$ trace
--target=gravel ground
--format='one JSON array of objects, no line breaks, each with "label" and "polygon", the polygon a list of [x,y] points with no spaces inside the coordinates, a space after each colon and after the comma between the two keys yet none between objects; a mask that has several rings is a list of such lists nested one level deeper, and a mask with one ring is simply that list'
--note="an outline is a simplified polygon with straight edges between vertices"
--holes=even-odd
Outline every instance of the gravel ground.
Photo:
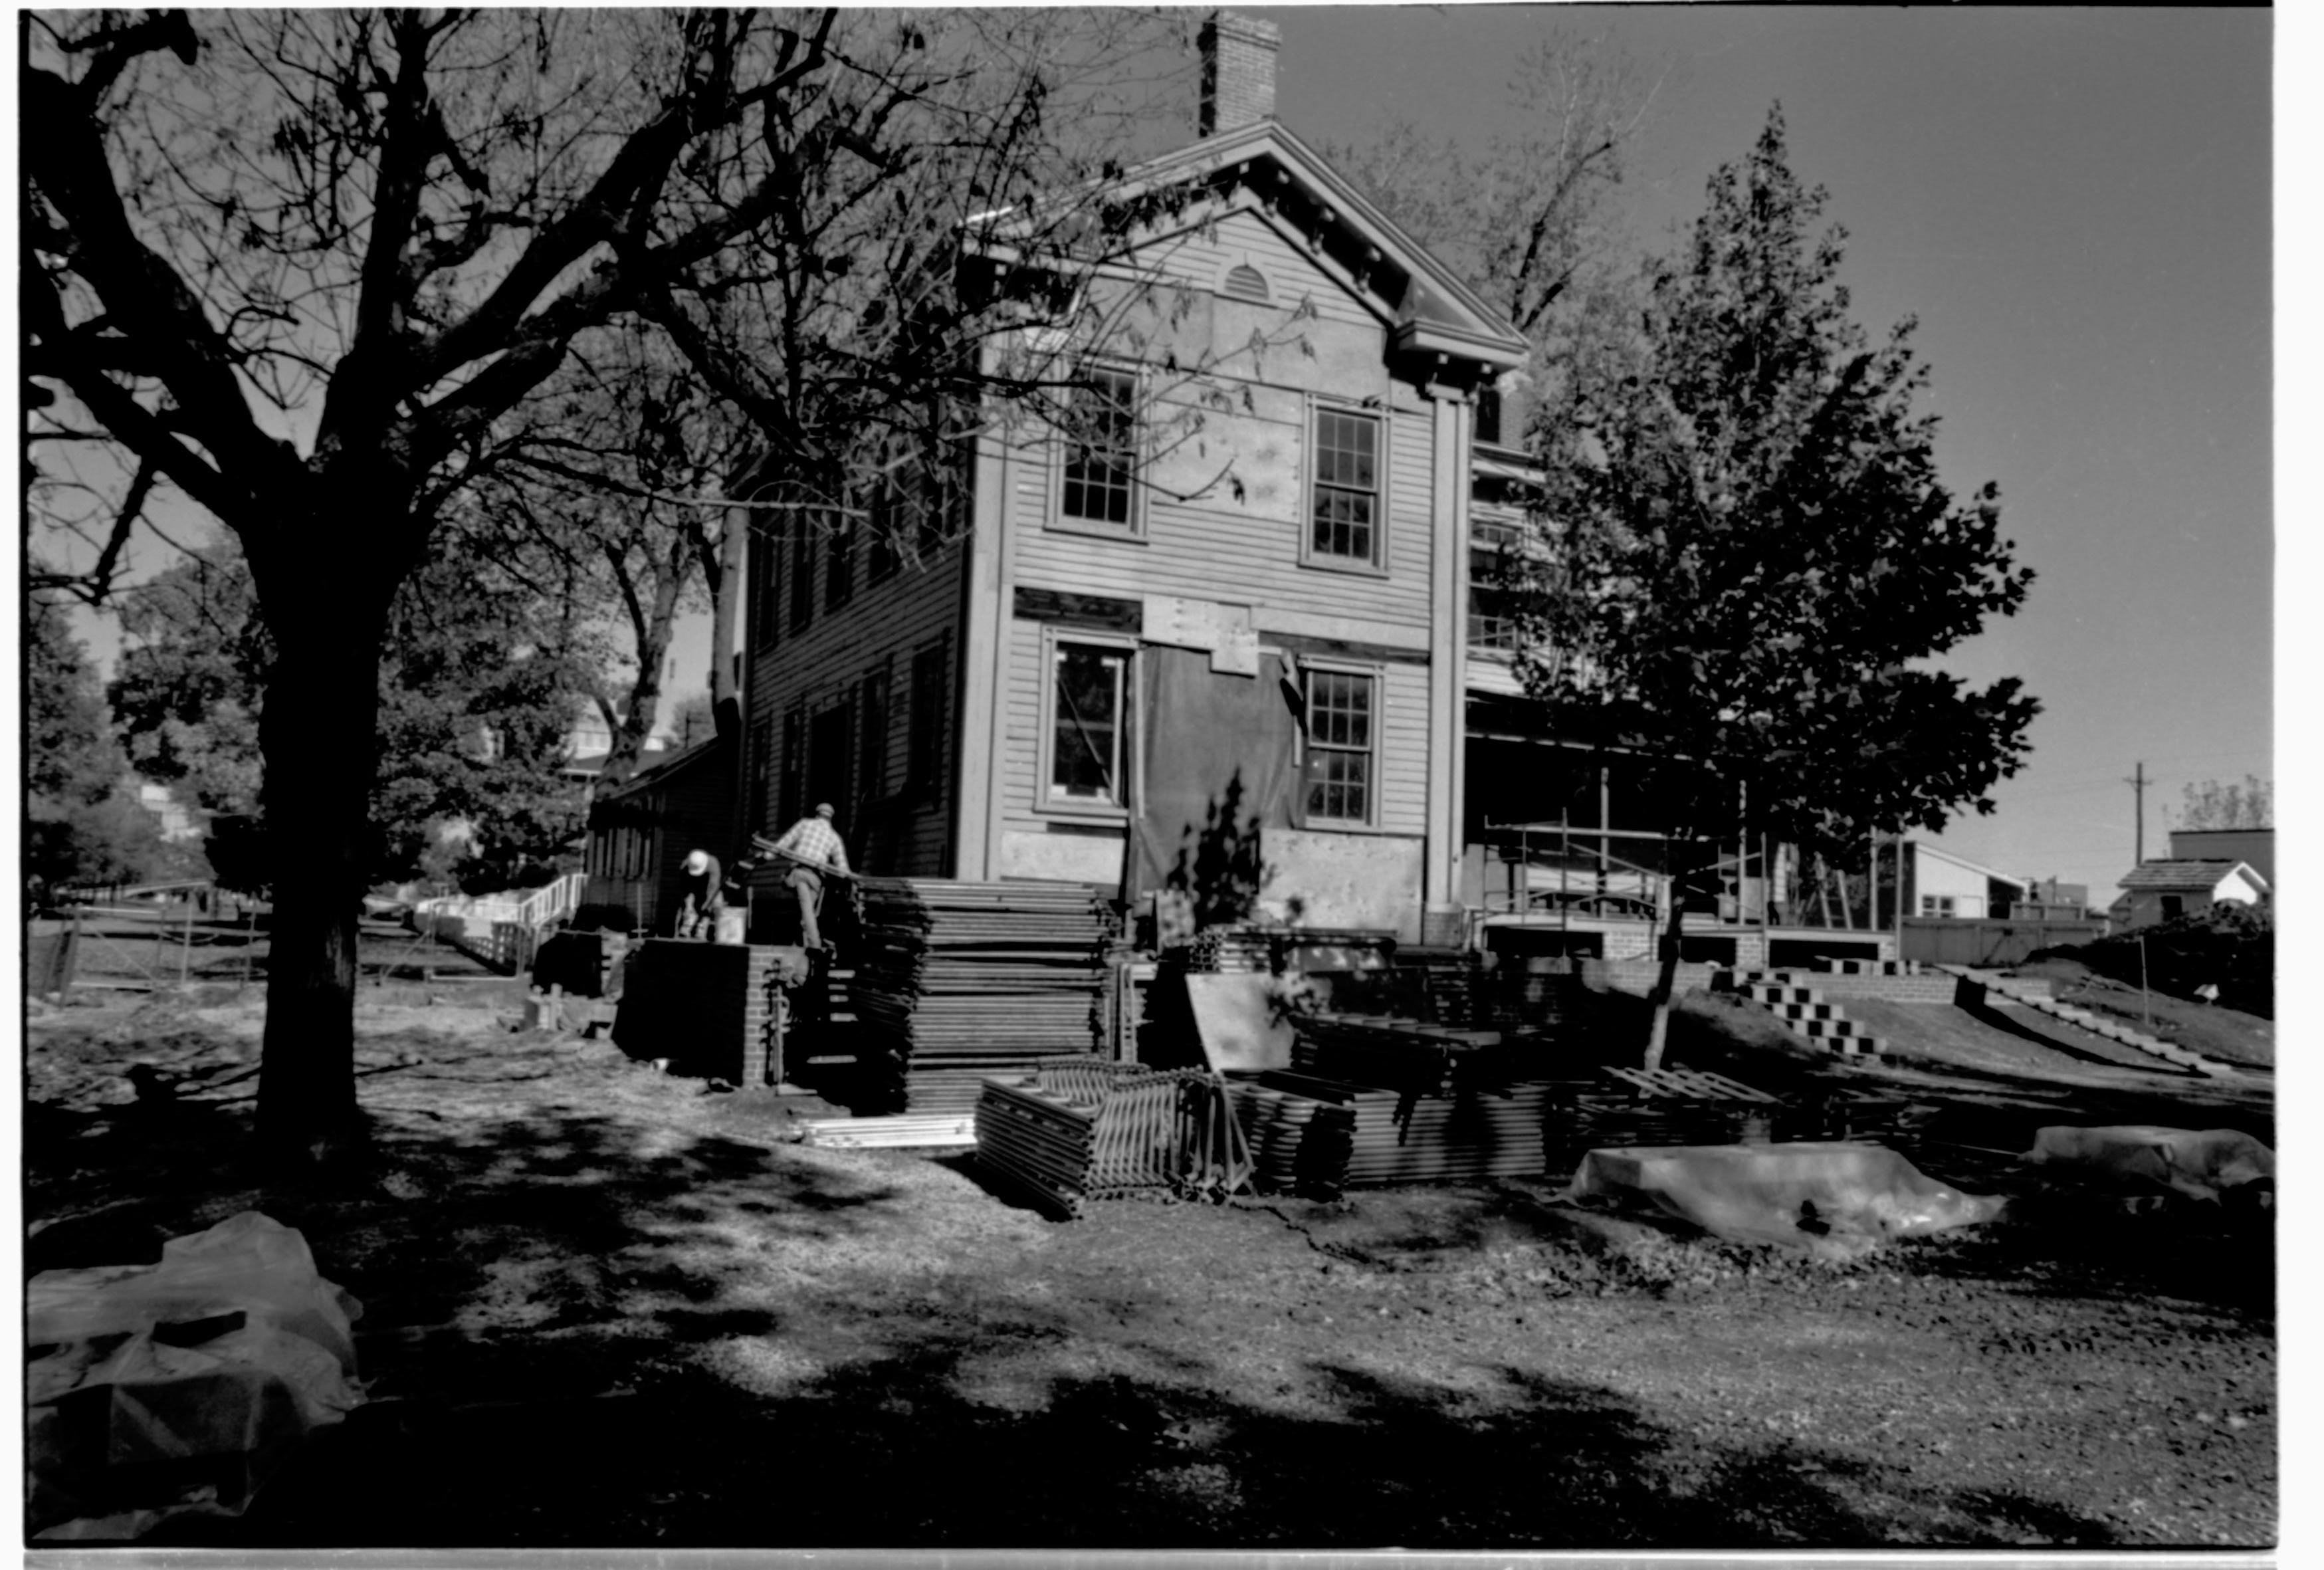
[{"label": "gravel ground", "polygon": [[[715,1093],[632,1066],[605,1044],[507,1033],[513,997],[392,988],[366,1001],[359,1066],[378,1143],[369,1169],[296,1195],[267,1189],[238,1165],[258,1016],[250,1002],[66,1011],[33,1021],[27,1067],[31,1268],[149,1257],[159,1240],[254,1205],[306,1232],[326,1272],[365,1302],[360,1344],[374,1400],[299,1456],[242,1522],[179,1527],[169,1540],[217,1547],[871,1545],[1711,1548],[1883,1546],[2256,1547],[2273,1538],[2277,1481],[2270,1214],[2183,1205],[2134,1212],[2096,1196],[2029,1197],[2013,1220],[1838,1264],[1715,1242],[1664,1223],[1558,1204],[1547,1179],[1201,1205],[1119,1202],[1056,1224],[993,1196],[970,1159],[791,1145],[782,1097]],[[1999,1150],[2023,1123],[2089,1102],[2089,1121],[2171,1121],[2175,1084],[2036,1085],[1962,1074],[1893,1076]],[[140,1105],[121,1075],[136,1059],[184,1085],[180,1100]],[[1943,1175],[2001,1177],[1999,1159]]]}]

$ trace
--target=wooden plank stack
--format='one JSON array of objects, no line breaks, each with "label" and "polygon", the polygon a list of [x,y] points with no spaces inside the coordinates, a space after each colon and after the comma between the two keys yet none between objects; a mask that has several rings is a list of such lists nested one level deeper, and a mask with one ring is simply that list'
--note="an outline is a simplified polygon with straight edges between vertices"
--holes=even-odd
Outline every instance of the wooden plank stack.
[{"label": "wooden plank stack", "polygon": [[805,1120],[801,1142],[818,1148],[939,1150],[973,1147],[975,1136],[971,1115],[908,1114],[896,1116],[860,1118],[840,1117]]},{"label": "wooden plank stack", "polygon": [[1119,936],[1119,919],[1097,891],[1085,885],[864,878],[849,1002],[875,1051],[865,1057],[890,1066],[889,1084],[874,1087],[874,1098],[919,1113],[967,1112],[976,1105],[982,1081],[992,1075],[1019,1076],[1046,1058],[1088,1054],[1102,1040],[1105,952]]}]

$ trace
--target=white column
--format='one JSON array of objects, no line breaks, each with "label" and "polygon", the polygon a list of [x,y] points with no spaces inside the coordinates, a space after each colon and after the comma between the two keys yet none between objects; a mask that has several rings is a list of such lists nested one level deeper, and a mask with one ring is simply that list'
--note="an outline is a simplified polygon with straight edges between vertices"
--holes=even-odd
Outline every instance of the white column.
[{"label": "white column", "polygon": [[993,876],[1001,795],[1000,773],[1005,757],[1003,706],[1000,700],[1005,672],[1010,585],[1004,555],[1010,467],[1004,432],[991,431],[979,438],[973,519],[964,562],[964,611],[956,653],[960,661],[959,711],[954,717],[953,737],[959,753],[954,781],[959,796],[954,820],[954,876],[978,882]]},{"label": "white column", "polygon": [[1424,878],[1425,900],[1432,910],[1457,905],[1463,830],[1462,754],[1465,737],[1466,568],[1468,548],[1470,409],[1466,393],[1441,383],[1425,388],[1433,407],[1433,450],[1430,678],[1427,835]]}]

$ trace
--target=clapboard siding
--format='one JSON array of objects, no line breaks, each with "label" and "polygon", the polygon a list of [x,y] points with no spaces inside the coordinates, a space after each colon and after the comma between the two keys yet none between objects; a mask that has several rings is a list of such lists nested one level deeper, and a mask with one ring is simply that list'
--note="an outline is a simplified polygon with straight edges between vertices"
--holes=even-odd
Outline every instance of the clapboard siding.
[{"label": "clapboard siding", "polygon": [[[1379,682],[1379,816],[1374,827],[1386,833],[1425,834],[1426,822],[1428,685],[1427,667],[1412,662],[1333,661],[1377,670]],[[1036,808],[1041,765],[1041,698],[1047,676],[1043,667],[1044,629],[1038,622],[1011,618],[1006,688],[1002,696],[1008,762],[1001,805],[1006,829],[1041,831],[1054,816]],[[1057,635],[1071,640],[1076,633],[1061,627]]]},{"label": "clapboard siding", "polygon": [[1310,252],[1261,216],[1254,200],[1246,196],[1213,222],[1161,237],[1141,254],[1147,263],[1164,274],[1205,289],[1217,288],[1228,270],[1239,264],[1250,264],[1267,277],[1273,302],[1290,309],[1307,300],[1318,319],[1379,329],[1382,321],[1375,310],[1349,292],[1344,283],[1316,265]]},{"label": "clapboard siding", "polygon": [[1006,686],[1001,697],[1005,717],[1006,772],[1001,807],[1007,828],[1030,830],[1044,827],[1033,806],[1039,767],[1039,716],[1044,678],[1040,661],[1044,640],[1041,623],[1011,617],[1003,623],[1009,642],[1005,664]]},{"label": "clapboard siding", "polygon": [[1425,832],[1427,799],[1428,668],[1400,662],[1382,665],[1381,806],[1379,827],[1388,832],[1417,836]]},{"label": "clapboard siding", "polygon": [[[780,833],[780,782],[793,761],[785,756],[784,716],[797,710],[811,717],[842,703],[858,706],[848,741],[847,803],[838,803],[851,857],[862,864],[868,849],[880,869],[903,875],[936,875],[946,865],[952,763],[958,752],[951,671],[959,658],[963,541],[954,541],[877,586],[863,583],[868,563],[859,550],[855,593],[838,612],[825,608],[825,567],[817,558],[816,610],[805,633],[792,631],[788,582],[771,597],[781,616],[780,633],[774,646],[753,653],[749,662],[750,726],[769,740],[751,751],[754,767],[763,759],[766,783],[746,782],[745,811],[758,833]],[[916,653],[940,642],[947,649],[940,784],[935,790],[907,794],[904,790],[912,724],[912,661]],[[883,770],[878,780],[862,778],[862,685],[867,676],[884,670],[889,677]],[[811,758],[798,761],[802,780],[812,779]]]},{"label": "clapboard siding", "polygon": [[[1045,443],[1022,441],[1012,453],[1010,525],[1017,545],[1015,582],[1025,586],[1130,597],[1162,593],[1336,614],[1408,628],[1424,641],[1430,623],[1432,442],[1427,412],[1387,412],[1386,573],[1353,572],[1307,565],[1301,559],[1305,512],[1306,400],[1277,394],[1251,411],[1213,415],[1197,443],[1183,443],[1148,476],[1143,536],[1106,537],[1056,526],[1056,451]],[[1173,499],[1231,464],[1243,493],[1223,480],[1193,500]]]}]

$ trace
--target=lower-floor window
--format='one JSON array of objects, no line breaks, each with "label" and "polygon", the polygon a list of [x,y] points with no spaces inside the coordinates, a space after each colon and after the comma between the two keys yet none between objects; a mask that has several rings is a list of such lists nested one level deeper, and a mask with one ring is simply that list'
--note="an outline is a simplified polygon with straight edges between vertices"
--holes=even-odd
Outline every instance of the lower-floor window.
[{"label": "lower-floor window", "polygon": [[1130,653],[1124,649],[1059,642],[1052,650],[1052,698],[1047,796],[1051,802],[1120,806],[1124,804],[1125,708]]},{"label": "lower-floor window", "polygon": [[1957,910],[1956,898],[1951,896],[1924,895],[1921,899],[1921,914],[1925,917],[1953,917]]},{"label": "lower-floor window", "polygon": [[1376,679],[1372,675],[1311,670],[1306,681],[1307,785],[1306,815],[1310,820],[1369,825],[1372,819],[1376,771]]}]

